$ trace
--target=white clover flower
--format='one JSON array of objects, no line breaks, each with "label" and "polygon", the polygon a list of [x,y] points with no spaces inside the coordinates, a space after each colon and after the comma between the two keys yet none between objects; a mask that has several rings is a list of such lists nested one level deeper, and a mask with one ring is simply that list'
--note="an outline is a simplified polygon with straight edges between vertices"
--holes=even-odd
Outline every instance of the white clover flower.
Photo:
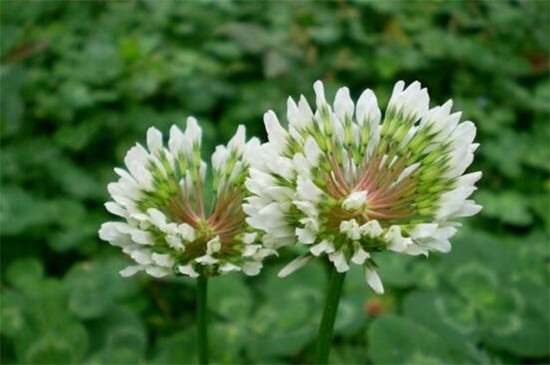
[{"label": "white clover flower", "polygon": [[[207,185],[207,165],[201,158],[201,130],[194,118],[188,118],[185,134],[175,125],[171,127],[167,148],[163,143],[162,135],[155,127],[147,130],[147,149],[138,143],[127,152],[125,159],[126,169],[115,168],[119,180],[108,185],[108,190],[114,201],[105,204],[108,211],[122,218],[125,222],[105,222],[99,231],[100,238],[120,248],[138,264],[120,271],[122,276],[131,276],[142,270],[155,277],[178,274],[196,277],[203,273],[208,276],[242,270],[247,275],[256,275],[262,267],[261,262],[264,258],[277,252],[254,243],[258,233],[246,224],[241,204],[248,191],[243,187],[248,171],[249,151],[258,149],[259,141],[255,138],[245,144],[245,128],[241,125],[227,146],[218,146],[212,157],[212,183]],[[212,204],[206,205],[205,196],[212,196]]]},{"label": "white clover flower", "polygon": [[318,80],[314,85],[317,111],[313,112],[303,95],[297,102],[289,97],[287,109],[288,129],[283,129],[273,111],[268,111],[264,117],[269,141],[256,149],[246,184],[251,193],[244,206],[250,225],[264,232],[262,239],[266,245],[275,249],[298,242],[307,246],[309,251],[282,270],[279,276],[285,276],[304,265],[314,256],[326,255],[340,273],[348,270],[350,263],[364,266],[366,281],[378,294],[384,291],[375,269],[372,253],[388,250],[411,255],[427,255],[431,251],[449,252],[450,248],[449,238],[456,232],[454,218],[475,215],[482,208],[468,198],[475,189],[474,183],[480,179],[481,171],[463,175],[472,160],[478,144],[472,143],[477,129],[471,121],[459,122],[461,113],[451,113],[452,101],[430,109],[428,92],[416,81],[406,88],[402,80],[396,84],[383,119],[374,93],[368,89],[363,92],[355,106],[346,87],[339,89],[332,106],[325,100],[323,84]]}]

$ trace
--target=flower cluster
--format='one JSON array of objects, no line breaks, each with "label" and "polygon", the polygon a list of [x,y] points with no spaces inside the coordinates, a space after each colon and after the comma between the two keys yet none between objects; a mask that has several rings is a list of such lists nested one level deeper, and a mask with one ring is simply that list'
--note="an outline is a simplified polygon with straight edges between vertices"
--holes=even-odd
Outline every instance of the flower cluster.
[{"label": "flower cluster", "polygon": [[126,221],[104,223],[99,232],[100,238],[120,248],[137,263],[121,271],[122,276],[130,276],[142,270],[156,278],[177,273],[194,277],[201,275],[207,276],[242,270],[245,274],[255,275],[261,270],[263,258],[276,252],[257,243],[257,233],[246,224],[241,205],[247,193],[244,184],[248,174],[248,153],[260,145],[256,138],[245,143],[245,129],[241,125],[227,146],[218,146],[212,156],[211,185],[207,183],[207,165],[201,158],[201,130],[194,118],[188,118],[184,134],[176,125],[171,127],[167,148],[163,145],[162,133],[152,127],[147,132],[147,149],[138,143],[128,151],[124,160],[127,169],[114,168],[120,178],[107,186],[114,201],[106,203],[106,210]]},{"label": "flower cluster", "polygon": [[296,102],[289,97],[287,109],[288,129],[283,129],[273,111],[266,112],[264,119],[269,141],[261,146],[256,145],[246,185],[252,194],[244,205],[248,224],[264,233],[262,239],[266,246],[276,248],[298,242],[307,246],[307,253],[289,264],[279,275],[284,276],[301,267],[314,257],[326,255],[340,273],[348,271],[350,263],[364,266],[366,280],[377,293],[384,291],[375,269],[372,253],[388,250],[411,255],[427,255],[431,251],[449,252],[450,248],[449,238],[455,234],[457,224],[452,219],[476,214],[482,208],[468,198],[476,188],[474,184],[481,176],[481,171],[463,175],[479,145],[473,142],[477,130],[471,121],[460,122],[461,113],[451,113],[452,101],[430,109],[428,92],[416,81],[406,88],[402,80],[396,84],[383,118],[374,93],[368,89],[363,92],[355,105],[347,88],[338,89],[332,107],[325,99],[323,84],[318,80],[314,85],[317,111],[313,111],[303,96]]}]

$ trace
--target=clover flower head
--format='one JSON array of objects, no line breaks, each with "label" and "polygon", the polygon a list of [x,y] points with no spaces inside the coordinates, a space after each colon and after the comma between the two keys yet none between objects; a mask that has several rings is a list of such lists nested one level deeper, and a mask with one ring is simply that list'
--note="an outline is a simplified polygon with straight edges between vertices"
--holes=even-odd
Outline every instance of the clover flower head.
[{"label": "clover flower head", "polygon": [[[246,224],[242,204],[247,192],[243,185],[248,173],[248,152],[260,143],[256,138],[245,143],[245,126],[239,126],[235,135],[226,146],[218,146],[212,156],[211,184],[206,180],[208,166],[201,158],[201,129],[194,118],[188,118],[185,132],[172,125],[167,146],[163,145],[162,133],[153,127],[147,131],[147,149],[138,143],[128,151],[124,160],[127,169],[115,168],[119,180],[108,185],[108,191],[114,200],[105,204],[108,211],[124,220],[104,223],[99,232],[100,238],[120,248],[137,263],[121,271],[121,275],[130,276],[142,270],[155,277],[179,274],[196,277],[202,274],[208,276],[242,270],[246,275],[256,275],[262,268],[262,259],[277,252],[257,244],[257,233]],[[212,201],[208,205],[205,198],[210,196]]]},{"label": "clover flower head", "polygon": [[301,267],[314,257],[326,255],[340,273],[347,271],[350,264],[363,265],[367,282],[378,293],[384,292],[371,255],[377,252],[388,250],[411,255],[427,255],[431,251],[448,252],[451,248],[449,238],[455,234],[458,224],[452,219],[477,214],[481,207],[468,198],[476,188],[473,184],[481,178],[481,172],[463,174],[471,163],[478,144],[473,142],[477,130],[471,121],[460,122],[461,113],[451,113],[452,101],[430,109],[428,92],[417,81],[405,88],[404,81],[397,82],[383,116],[375,95],[370,89],[364,90],[355,105],[346,86],[338,89],[332,106],[326,101],[323,84],[318,80],[314,85],[317,111],[313,112],[303,95],[297,103],[289,97],[287,107],[288,129],[284,129],[272,111],[266,112],[264,119],[269,141],[257,148],[246,184],[252,195],[246,199],[244,207],[250,225],[264,232],[263,239],[265,244],[276,249],[297,242],[307,246],[308,252],[289,264],[279,275],[284,276]]}]

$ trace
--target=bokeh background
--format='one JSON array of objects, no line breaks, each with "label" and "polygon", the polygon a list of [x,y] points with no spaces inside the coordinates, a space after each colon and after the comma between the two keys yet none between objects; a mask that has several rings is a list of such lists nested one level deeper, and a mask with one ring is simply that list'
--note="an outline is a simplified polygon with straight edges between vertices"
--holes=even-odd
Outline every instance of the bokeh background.
[{"label": "bokeh background", "polygon": [[[137,141],[144,142],[146,128],[153,125],[166,133],[173,122],[183,126],[186,117],[193,114],[203,125],[207,153],[231,136],[239,123],[245,124],[249,135],[264,137],[262,114],[270,108],[284,116],[287,95],[312,97],[312,82],[323,79],[331,98],[338,86],[347,85],[356,99],[364,88],[373,88],[384,107],[396,80],[419,81],[428,87],[433,106],[452,98],[465,119],[475,121],[481,146],[471,170],[485,173],[475,197],[485,207],[481,214],[465,222],[449,255],[435,254],[428,259],[379,254],[377,259],[387,294],[375,296],[355,269],[349,273],[339,310],[331,362],[357,364],[532,364],[549,362],[549,178],[550,162],[549,1],[265,1],[107,1],[101,2],[1,1],[1,285],[1,363],[178,364],[196,362],[194,330],[194,281],[185,279],[157,280],[143,276],[123,280],[116,272],[127,264],[120,251],[97,239],[99,224],[113,218],[104,211],[107,183],[115,179],[113,167],[121,165],[126,150]],[[212,360],[217,363],[312,363],[313,345],[323,301],[327,270],[318,261],[282,281],[275,273],[296,254],[287,249],[278,260],[269,260],[260,276],[250,279],[236,274],[212,279],[210,289]]]}]

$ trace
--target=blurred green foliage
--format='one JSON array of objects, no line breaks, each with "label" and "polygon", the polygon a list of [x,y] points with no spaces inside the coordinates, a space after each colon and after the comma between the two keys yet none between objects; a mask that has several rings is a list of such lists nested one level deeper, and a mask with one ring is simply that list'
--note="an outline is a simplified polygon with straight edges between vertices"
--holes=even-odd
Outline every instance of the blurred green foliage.
[{"label": "blurred green foliage", "polygon": [[[375,297],[355,269],[349,273],[339,311],[331,360],[335,363],[414,364],[549,363],[549,177],[550,163],[549,1],[372,1],[213,1],[1,2],[1,176],[1,363],[50,363],[122,364],[135,363],[178,364],[196,361],[193,319],[194,282],[188,278],[157,281],[150,278],[121,279],[116,272],[126,264],[122,253],[96,238],[100,222],[112,219],[101,206],[108,199],[105,185],[115,178],[112,168],[122,163],[124,153],[135,141],[143,141],[145,129],[152,124],[166,132],[171,123],[181,123],[192,114],[203,124],[207,150],[228,139],[239,123],[246,124],[249,134],[263,137],[262,114],[270,107],[283,116],[287,95],[312,94],[311,85],[317,79],[323,79],[330,93],[347,84],[356,98],[365,87],[373,88],[384,105],[396,80],[420,80],[429,90],[434,105],[453,97],[456,109],[478,126],[481,146],[473,169],[484,173],[476,198],[486,207],[478,217],[469,220],[454,241],[453,253],[422,259],[381,253],[378,260],[387,295]],[[219,363],[311,363],[313,343],[323,301],[326,269],[319,261],[283,280],[276,277],[276,271],[295,254],[286,250],[279,261],[270,261],[260,277],[252,279],[234,275],[212,279],[210,287],[212,361]]]}]

